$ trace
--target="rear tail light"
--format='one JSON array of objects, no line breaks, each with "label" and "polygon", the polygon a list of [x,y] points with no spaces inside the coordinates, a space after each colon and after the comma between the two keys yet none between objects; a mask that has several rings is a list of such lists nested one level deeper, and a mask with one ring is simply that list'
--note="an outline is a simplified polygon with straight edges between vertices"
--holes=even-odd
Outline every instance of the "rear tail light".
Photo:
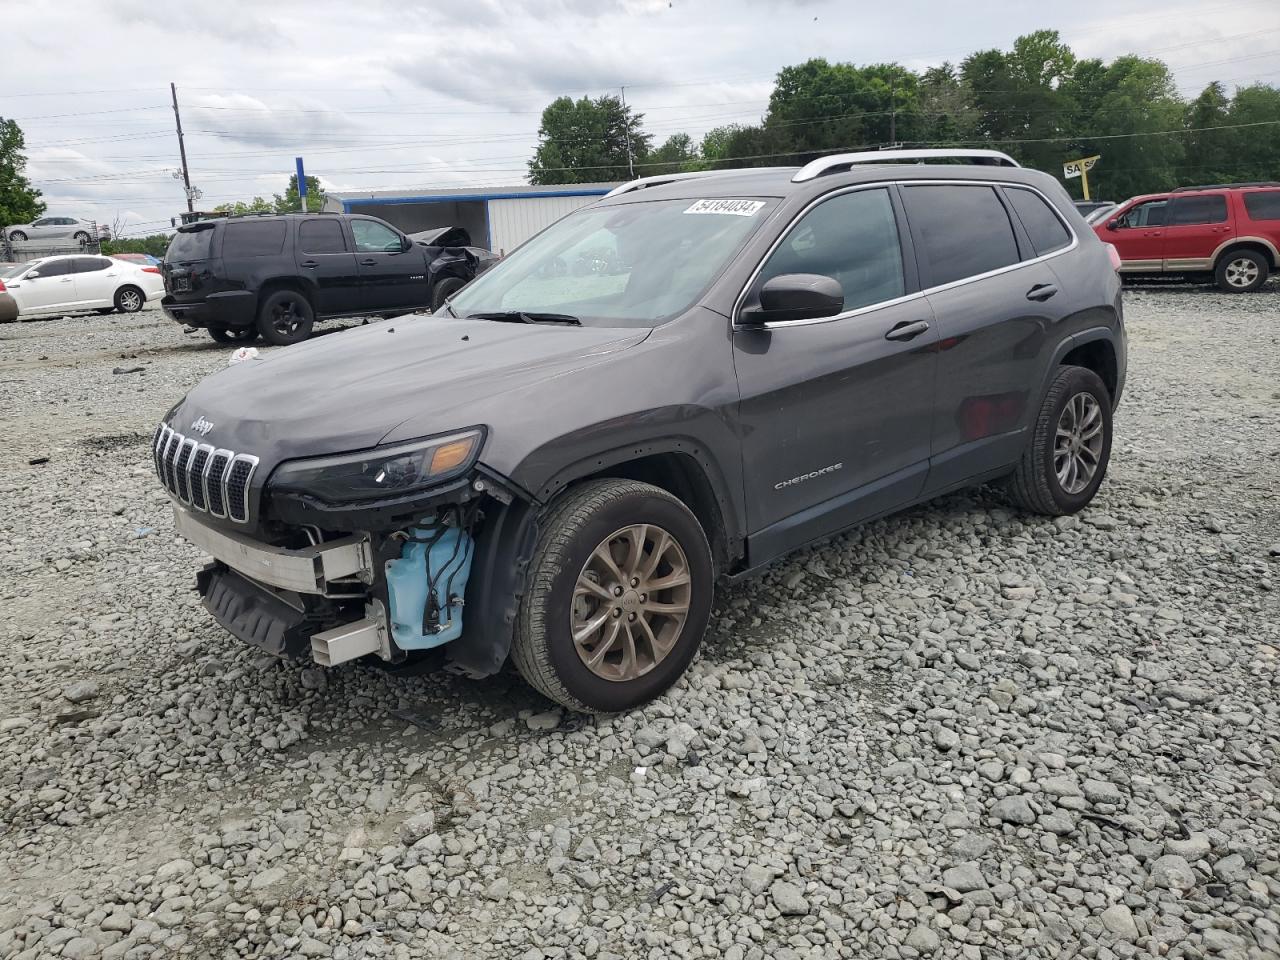
[{"label": "rear tail light", "polygon": [[146,272],[154,274],[160,274],[161,270],[157,267],[148,265],[141,268],[143,272]]},{"label": "rear tail light", "polygon": [[5,292],[6,288],[4,283],[1,279],[0,282],[0,292]]},{"label": "rear tail light", "polygon": [[1108,243],[1103,243],[1108,253],[1113,269],[1118,272],[1122,264],[1122,260],[1117,248],[1113,245]]}]

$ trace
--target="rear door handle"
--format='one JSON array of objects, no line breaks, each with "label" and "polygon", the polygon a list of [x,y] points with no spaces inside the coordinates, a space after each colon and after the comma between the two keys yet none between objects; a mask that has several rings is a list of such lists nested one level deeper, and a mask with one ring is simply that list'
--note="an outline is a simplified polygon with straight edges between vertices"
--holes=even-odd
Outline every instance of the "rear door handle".
[{"label": "rear door handle", "polygon": [[1036,284],[1027,292],[1026,296],[1028,300],[1041,302],[1046,301],[1055,295],[1058,291],[1057,286],[1052,284]]},{"label": "rear door handle", "polygon": [[931,327],[927,321],[921,320],[913,322],[903,321],[897,324],[885,334],[885,339],[897,341],[908,341],[926,332]]},{"label": "rear door handle", "polygon": [[371,266],[376,265],[378,261],[373,258],[366,258],[359,261],[361,265]]},{"label": "rear door handle", "polygon": [[300,266],[308,268],[316,267],[318,265],[317,261],[313,260],[305,260],[300,263]]}]

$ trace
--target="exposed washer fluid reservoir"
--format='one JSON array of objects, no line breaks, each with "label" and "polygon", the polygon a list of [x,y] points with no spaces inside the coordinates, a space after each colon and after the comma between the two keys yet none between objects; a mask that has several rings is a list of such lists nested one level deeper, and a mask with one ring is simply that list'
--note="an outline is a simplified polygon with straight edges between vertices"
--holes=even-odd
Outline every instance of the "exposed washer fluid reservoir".
[{"label": "exposed washer fluid reservoir", "polygon": [[[386,570],[392,638],[401,649],[425,649],[435,647],[456,639],[462,632],[463,600],[473,554],[473,540],[466,531],[451,526],[409,529],[411,539],[405,542],[400,558],[387,563]],[[432,613],[428,611],[429,602],[434,594]]]}]

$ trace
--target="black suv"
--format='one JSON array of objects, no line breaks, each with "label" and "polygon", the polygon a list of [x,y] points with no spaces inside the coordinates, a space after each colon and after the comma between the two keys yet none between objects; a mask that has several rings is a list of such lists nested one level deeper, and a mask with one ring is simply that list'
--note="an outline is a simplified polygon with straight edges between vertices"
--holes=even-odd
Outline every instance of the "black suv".
[{"label": "black suv", "polygon": [[[416,242],[383,221],[368,216],[288,214],[217,218],[180,226],[169,246],[162,265],[166,294],[161,303],[168,317],[186,325],[204,327],[220,343],[248,343],[260,336],[272,345],[292,344],[308,338],[317,319],[371,315],[389,316],[435,308],[475,276],[480,260],[462,230],[438,232],[431,243]],[[462,243],[443,245],[452,239],[461,239]]]},{"label": "black suv", "polygon": [[[206,607],[232,634],[279,655],[309,655],[326,665],[369,654],[397,664],[438,646],[471,675],[493,674],[509,657],[537,690],[575,710],[616,711],[644,703],[674,682],[693,659],[709,619],[716,577],[743,578],[797,547],[960,487],[999,479],[1016,505],[1043,515],[1070,514],[1091,502],[1106,472],[1127,362],[1120,284],[1111,256],[1055,180],[991,151],[902,151],[825,157],[800,169],[731,171],[639,179],[551,226],[464,289],[431,318],[377,324],[219,371],[175,405],[154,434],[155,468],[175,502],[176,529],[215,559],[197,578]],[[585,258],[601,267],[575,274],[567,268]],[[970,163],[895,163],[936,158]]]}]

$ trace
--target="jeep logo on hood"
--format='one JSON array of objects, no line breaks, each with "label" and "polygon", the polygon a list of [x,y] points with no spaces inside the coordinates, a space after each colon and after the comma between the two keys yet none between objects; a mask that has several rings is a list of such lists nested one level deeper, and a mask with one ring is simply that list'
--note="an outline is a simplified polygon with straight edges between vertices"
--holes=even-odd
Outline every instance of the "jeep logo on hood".
[{"label": "jeep logo on hood", "polygon": [[191,426],[191,430],[197,433],[202,437],[208,434],[214,428],[214,423],[208,420],[202,415],[192,422]]}]

